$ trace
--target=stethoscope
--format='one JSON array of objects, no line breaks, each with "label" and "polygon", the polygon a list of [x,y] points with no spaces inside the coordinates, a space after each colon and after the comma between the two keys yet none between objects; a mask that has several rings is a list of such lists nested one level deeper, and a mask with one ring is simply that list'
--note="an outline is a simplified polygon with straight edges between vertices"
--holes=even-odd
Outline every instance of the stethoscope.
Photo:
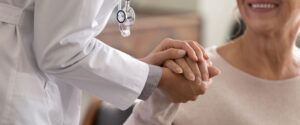
[{"label": "stethoscope", "polygon": [[125,37],[126,37],[130,36],[131,33],[130,28],[134,23],[135,21],[135,17],[136,19],[134,10],[130,5],[130,0],[120,0],[120,2],[118,6],[117,18],[116,16],[116,18],[119,24],[119,28],[122,36]]}]

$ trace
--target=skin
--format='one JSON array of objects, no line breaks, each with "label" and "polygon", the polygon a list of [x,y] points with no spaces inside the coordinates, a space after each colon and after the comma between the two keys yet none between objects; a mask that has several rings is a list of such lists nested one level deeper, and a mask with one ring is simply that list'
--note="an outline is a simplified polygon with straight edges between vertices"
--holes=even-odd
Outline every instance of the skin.
[{"label": "skin", "polygon": [[264,13],[255,11],[249,7],[248,3],[254,0],[237,0],[238,6],[243,20],[245,21],[247,28],[244,34],[240,37],[234,40],[230,43],[217,49],[218,53],[226,60],[235,67],[254,76],[265,79],[272,80],[280,80],[292,78],[300,75],[300,63],[296,56],[293,52],[296,48],[296,39],[299,32],[300,24],[300,0],[272,0],[279,3],[279,6],[271,11],[265,12]]},{"label": "skin", "polygon": [[[183,74],[188,80],[195,81],[198,83],[202,84],[203,83],[208,83],[212,82],[210,80],[211,77],[220,74],[220,70],[218,68],[213,66],[212,64],[209,60],[209,58],[202,46],[198,43],[194,41],[189,41],[187,42],[191,45],[189,46],[194,46],[194,50],[197,50],[197,53],[198,57],[201,57],[201,55],[206,55],[202,58],[198,58],[200,59],[197,61],[195,61],[188,57],[181,58],[172,60],[168,60],[164,63],[164,67],[166,67],[170,69],[174,72],[179,74]],[[205,88],[207,88],[207,85],[209,84],[204,84]],[[178,72],[178,71],[182,71],[183,72]]]},{"label": "skin", "polygon": [[[199,46],[190,41],[186,41],[169,39],[165,39],[147,56],[141,59],[140,60],[145,62],[149,64],[161,66],[167,61],[165,60],[183,59],[184,63],[186,59],[188,63],[194,64],[198,66],[197,62],[203,62],[203,68],[205,69],[208,76],[206,77],[213,77],[219,74],[218,69],[210,65],[206,65],[206,61],[208,57],[204,50]],[[160,89],[175,103],[184,103],[188,101],[194,101],[200,95],[204,94],[207,89],[206,84],[202,84],[202,82],[197,80],[195,76],[188,76],[180,73],[186,72],[186,70],[182,70],[180,66],[178,72],[178,67],[171,67],[169,68],[163,68],[162,72],[162,76],[158,86],[159,90]],[[197,72],[200,74],[200,68],[197,68]],[[207,84],[209,83],[211,82],[207,82]]]}]

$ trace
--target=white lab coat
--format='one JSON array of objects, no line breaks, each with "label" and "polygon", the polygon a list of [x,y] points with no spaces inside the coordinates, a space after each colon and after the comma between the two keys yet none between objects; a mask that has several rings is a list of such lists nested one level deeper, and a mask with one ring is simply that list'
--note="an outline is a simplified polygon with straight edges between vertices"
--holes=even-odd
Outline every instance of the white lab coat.
[{"label": "white lab coat", "polygon": [[145,84],[148,74],[149,69],[148,65],[106,45],[102,42],[94,38],[97,35],[103,30],[111,14],[113,9],[117,4],[119,0],[0,0],[0,89],[0,125],[78,125],[79,121],[81,89],[87,91],[117,106],[122,109],[129,107],[140,94]]}]

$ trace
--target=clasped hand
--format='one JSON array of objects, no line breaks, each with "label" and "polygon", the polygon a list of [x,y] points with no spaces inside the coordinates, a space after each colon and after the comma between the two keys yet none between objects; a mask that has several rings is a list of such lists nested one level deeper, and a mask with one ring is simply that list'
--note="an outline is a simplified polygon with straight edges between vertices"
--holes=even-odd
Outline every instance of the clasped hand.
[{"label": "clasped hand", "polygon": [[219,74],[221,72],[215,67],[214,67],[210,61],[208,56],[202,46],[196,42],[192,41],[173,40],[168,38],[164,40],[147,56],[141,60],[147,63],[164,67],[162,73],[162,77],[158,87],[170,98],[172,102],[177,103],[184,103],[188,101],[192,101],[196,100],[199,95],[203,95],[206,91],[212,82],[210,78],[211,78]]}]

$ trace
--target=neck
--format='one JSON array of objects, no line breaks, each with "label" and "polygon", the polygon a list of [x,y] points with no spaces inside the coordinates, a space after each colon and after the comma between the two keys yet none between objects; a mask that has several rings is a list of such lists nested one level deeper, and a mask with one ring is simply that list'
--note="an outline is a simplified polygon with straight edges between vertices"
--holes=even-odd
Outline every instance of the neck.
[{"label": "neck", "polygon": [[[296,37],[298,35],[292,35],[276,34],[276,33],[269,35],[263,34],[259,34],[252,32],[247,31],[243,36],[236,40],[239,47],[240,57],[248,66],[254,66],[252,70],[265,70],[268,75],[267,77],[273,79],[280,79],[290,77],[294,77],[290,74],[299,74],[299,67],[296,61],[294,53]],[[265,71],[260,71],[263,72]]]}]

